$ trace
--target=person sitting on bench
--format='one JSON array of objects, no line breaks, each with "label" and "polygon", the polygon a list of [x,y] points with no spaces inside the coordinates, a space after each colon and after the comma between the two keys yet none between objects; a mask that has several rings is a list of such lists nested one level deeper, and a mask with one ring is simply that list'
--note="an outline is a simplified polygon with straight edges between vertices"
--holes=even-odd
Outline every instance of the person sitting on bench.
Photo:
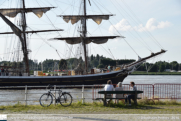
[{"label": "person sitting on bench", "polygon": [[[112,81],[110,80],[108,80],[107,83],[104,88],[105,91],[114,91],[114,86],[113,88]],[[111,94],[107,94],[106,97],[108,98],[112,98],[112,95]]]},{"label": "person sitting on bench", "polygon": [[[115,91],[123,91],[122,82],[119,82],[116,86]],[[123,98],[124,97],[123,94],[116,94],[115,98]],[[117,104],[119,101],[119,99],[116,99]]]},{"label": "person sitting on bench", "polygon": [[[129,106],[131,106],[131,99],[134,100],[135,99],[135,95],[133,94],[129,95],[128,94],[125,100],[126,105],[127,103],[127,99],[129,102]],[[137,91],[137,89],[134,82],[130,82],[131,90],[132,91]]]}]

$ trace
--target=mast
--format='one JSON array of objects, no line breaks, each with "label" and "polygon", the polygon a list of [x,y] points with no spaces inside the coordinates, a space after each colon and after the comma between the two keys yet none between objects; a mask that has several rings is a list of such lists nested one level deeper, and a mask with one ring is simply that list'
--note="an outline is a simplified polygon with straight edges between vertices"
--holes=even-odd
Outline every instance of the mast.
[{"label": "mast", "polygon": [[25,2],[26,1],[22,0],[23,6],[22,19],[22,28],[23,32],[24,44],[24,49],[23,47],[24,52],[23,50],[24,55],[24,59],[23,60],[25,61],[26,69],[26,74],[27,72],[29,76],[29,66],[28,53],[27,49],[26,36],[26,32],[25,34],[26,28],[26,21],[25,8]]},{"label": "mast", "polygon": [[[67,41],[65,42],[72,45],[81,43],[83,48],[84,54],[85,66],[84,73],[87,74],[88,70],[88,62],[87,58],[88,54],[87,49],[87,45],[92,42],[92,43],[99,44],[103,44],[107,42],[109,38],[110,39],[113,39],[119,37],[124,38],[126,37],[120,36],[94,36],[88,37],[87,34],[87,19],[91,19],[99,25],[100,23],[101,25],[102,20],[109,20],[109,17],[112,16],[113,16],[113,14],[109,14],[93,15],[87,15],[86,10],[86,0],[82,0],[83,4],[82,8],[83,10],[83,14],[81,15],[58,15],[58,17],[62,17],[65,22],[68,23],[70,20],[72,24],[72,25],[80,21],[81,21],[81,27],[80,37],[69,37],[53,38],[49,40],[60,40]],[[89,4],[90,2],[90,0],[89,0]]]},{"label": "mast", "polygon": [[[6,32],[0,33],[1,34],[14,34],[18,36],[20,40],[22,48],[23,54],[24,58],[23,56],[23,61],[25,62],[26,70],[26,74],[27,72],[29,76],[29,67],[28,52],[27,48],[26,33],[33,33],[31,34],[39,32],[58,31],[63,31],[62,29],[48,30],[29,31],[26,31],[26,26],[27,28],[26,21],[26,17],[25,13],[29,13],[30,12],[34,13],[37,17],[41,18],[43,15],[43,13],[45,13],[51,9],[55,7],[46,7],[30,8],[25,8],[25,1],[23,0],[21,0],[21,3],[22,7],[20,8],[14,8],[8,9],[10,8],[6,9],[7,8],[3,9],[0,9],[1,13],[0,11],[0,16],[4,21],[5,22],[9,25],[13,32]],[[15,25],[4,16],[6,16],[14,18],[19,13],[21,13],[22,30],[21,30]]]},{"label": "mast", "polygon": [[84,12],[83,25],[82,27],[83,31],[83,44],[82,42],[84,50],[85,66],[85,73],[86,75],[88,71],[87,68],[87,58],[86,45],[85,43],[86,39],[87,31],[86,18],[86,0],[82,0],[84,1]]}]

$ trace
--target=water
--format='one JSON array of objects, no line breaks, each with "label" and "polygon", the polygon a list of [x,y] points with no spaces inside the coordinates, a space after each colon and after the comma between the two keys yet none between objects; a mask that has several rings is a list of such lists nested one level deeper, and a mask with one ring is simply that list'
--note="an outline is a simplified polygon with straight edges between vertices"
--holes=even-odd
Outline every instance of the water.
[{"label": "water", "polygon": [[[157,75],[159,76],[151,75],[129,75],[123,82],[123,84],[128,84],[132,81],[133,81],[137,84],[147,84],[164,83],[180,83],[181,85],[181,76],[179,75]],[[25,103],[25,101],[23,101],[25,98],[25,90],[1,90],[0,95],[0,105],[10,105],[17,104],[18,101],[22,102],[20,103]],[[35,104],[39,105],[39,99],[42,94],[48,92],[48,90],[42,89],[34,90],[28,90],[27,100],[36,100],[34,101],[28,101],[28,104]],[[82,89],[63,89],[63,91],[71,92],[71,94],[73,97],[74,101],[81,100],[82,96]],[[89,89],[91,88],[83,90],[85,91],[84,95],[86,103],[87,102],[92,102],[92,89]],[[17,100],[15,101],[10,101],[12,100]]]},{"label": "water", "polygon": [[131,75],[126,78],[125,79],[123,82],[123,84],[128,84],[132,81],[134,81],[136,85],[137,84],[148,84],[163,83],[181,83],[181,75]]}]

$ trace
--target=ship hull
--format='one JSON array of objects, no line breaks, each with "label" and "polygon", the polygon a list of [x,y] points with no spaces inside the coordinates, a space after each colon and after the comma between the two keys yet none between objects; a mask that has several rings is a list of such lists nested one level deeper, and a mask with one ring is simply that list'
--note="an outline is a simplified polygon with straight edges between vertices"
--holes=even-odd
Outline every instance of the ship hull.
[{"label": "ship hull", "polygon": [[116,84],[119,82],[123,82],[123,81],[128,74],[126,72],[120,71],[115,71],[113,72],[97,74],[84,75],[68,76],[33,76],[0,76],[0,86],[26,86],[24,85],[31,86],[41,86],[50,84],[51,85],[87,85],[102,84],[106,84],[108,80],[112,80],[113,85],[114,84]]}]

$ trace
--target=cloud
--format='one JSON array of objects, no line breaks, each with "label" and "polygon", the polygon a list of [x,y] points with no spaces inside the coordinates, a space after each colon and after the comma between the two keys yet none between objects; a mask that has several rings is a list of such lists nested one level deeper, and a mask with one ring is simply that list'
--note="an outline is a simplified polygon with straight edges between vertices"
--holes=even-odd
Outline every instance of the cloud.
[{"label": "cloud", "polygon": [[[150,18],[147,22],[145,26],[141,24],[136,26],[134,26],[132,27],[126,19],[123,19],[118,23],[114,25],[111,25],[109,29],[109,32],[112,33],[116,32],[117,29],[119,31],[130,31],[134,29],[135,30],[139,32],[142,32],[148,30],[148,31],[152,31],[157,29],[161,29],[171,26],[171,23],[167,21],[163,22],[165,21],[158,22],[155,18]],[[116,27],[116,30],[115,29]]]},{"label": "cloud", "polygon": [[110,32],[114,33],[116,30],[114,29],[117,29],[119,31],[127,31],[133,28],[131,27],[126,19],[122,19],[120,22],[115,25],[110,26],[109,31]]}]

